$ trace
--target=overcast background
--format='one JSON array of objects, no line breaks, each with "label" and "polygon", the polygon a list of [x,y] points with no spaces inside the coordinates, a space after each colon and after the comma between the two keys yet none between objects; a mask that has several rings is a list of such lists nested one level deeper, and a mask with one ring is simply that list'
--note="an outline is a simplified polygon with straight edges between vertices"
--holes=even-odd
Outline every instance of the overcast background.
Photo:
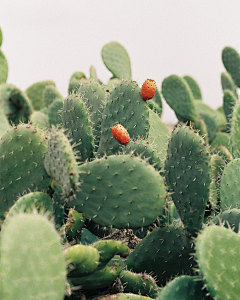
[{"label": "overcast background", "polygon": [[[120,1],[108,0],[64,0],[0,0],[0,24],[3,34],[3,43],[1,48],[7,58],[9,66],[9,72],[8,83],[13,83],[20,89],[24,90],[35,82],[50,79],[54,81],[59,91],[66,97],[69,79],[75,71],[82,71],[89,77],[89,69],[92,64],[96,69],[99,78],[106,84],[111,75],[104,65],[101,58],[101,50],[104,45],[112,41],[116,41],[120,43],[126,48],[131,60],[133,80],[137,81],[140,87],[146,78],[154,78],[159,89],[163,79],[172,74],[176,74],[180,76],[191,75],[200,85],[204,101],[214,109],[222,105],[222,93],[220,79],[220,75],[224,70],[221,59],[221,51],[226,46],[231,46],[240,52],[240,1],[222,0],[215,1],[203,0],[124,0]],[[162,118],[167,123],[175,122],[174,112],[165,104]]]}]

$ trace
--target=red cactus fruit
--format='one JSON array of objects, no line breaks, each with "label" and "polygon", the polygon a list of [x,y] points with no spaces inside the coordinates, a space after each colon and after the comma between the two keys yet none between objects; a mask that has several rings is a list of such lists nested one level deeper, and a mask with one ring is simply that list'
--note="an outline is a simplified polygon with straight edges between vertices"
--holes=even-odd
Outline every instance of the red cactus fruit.
[{"label": "red cactus fruit", "polygon": [[143,100],[148,100],[153,98],[155,94],[156,90],[156,85],[155,81],[151,79],[147,79],[143,84],[141,90],[141,96]]},{"label": "red cactus fruit", "polygon": [[112,134],[113,136],[120,144],[125,145],[130,141],[130,137],[128,131],[120,124],[116,124],[116,125],[112,127]]}]

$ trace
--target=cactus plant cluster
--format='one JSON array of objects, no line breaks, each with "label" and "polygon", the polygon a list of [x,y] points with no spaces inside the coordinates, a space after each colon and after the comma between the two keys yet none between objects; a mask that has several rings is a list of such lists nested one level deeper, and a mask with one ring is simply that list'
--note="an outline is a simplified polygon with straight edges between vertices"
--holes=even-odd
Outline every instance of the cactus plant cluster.
[{"label": "cactus plant cluster", "polygon": [[[238,92],[240,85],[240,54],[229,46],[222,50],[222,60],[225,70],[221,75],[223,105],[215,110],[203,102],[201,90],[195,79],[188,75],[182,76],[173,74],[165,78],[159,88],[153,79],[149,79],[141,86],[133,80],[129,55],[123,46],[116,42],[111,42],[102,48],[102,59],[112,76],[105,85],[98,77],[95,68],[91,65],[89,77],[79,70],[70,77],[67,97],[63,97],[52,80],[34,83],[23,91],[7,81],[7,61],[0,50],[0,194],[1,240],[0,274],[1,299],[52,299],[58,300],[91,299],[199,299],[236,300],[240,298],[239,271],[240,251],[239,227],[240,217],[240,186],[238,176],[240,169],[240,114]],[[172,132],[161,119],[163,99],[173,109],[178,120]],[[0,29],[0,47],[2,42],[2,33]]]}]

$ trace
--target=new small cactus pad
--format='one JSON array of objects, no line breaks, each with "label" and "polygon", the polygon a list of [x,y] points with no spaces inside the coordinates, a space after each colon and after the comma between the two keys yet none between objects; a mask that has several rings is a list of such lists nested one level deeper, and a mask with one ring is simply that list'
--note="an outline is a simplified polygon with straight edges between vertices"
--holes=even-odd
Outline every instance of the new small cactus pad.
[{"label": "new small cactus pad", "polygon": [[130,142],[130,137],[128,131],[120,124],[116,124],[116,125],[112,127],[112,134],[113,136],[120,144],[125,145]]},{"label": "new small cactus pad", "polygon": [[91,246],[88,246],[80,244],[77,244],[72,246],[65,249],[64,252],[66,260],[68,264],[68,277],[76,277],[85,276],[90,274],[94,272],[97,268],[99,263],[100,255],[97,249]]},{"label": "new small cactus pad", "polygon": [[126,50],[122,45],[117,42],[111,42],[107,44],[102,48],[102,53],[101,53],[103,61],[105,65],[108,69],[114,76],[115,77],[123,79],[130,78],[131,78],[131,66],[130,59]]},{"label": "new small cactus pad", "polygon": [[155,94],[156,90],[156,85],[155,81],[151,79],[146,79],[141,88],[141,96],[143,100],[148,100],[153,98]]},{"label": "new small cactus pad", "polygon": [[222,61],[225,68],[231,75],[232,78],[237,86],[240,87],[240,56],[238,52],[233,48],[228,46],[229,47],[225,47],[222,52]]}]

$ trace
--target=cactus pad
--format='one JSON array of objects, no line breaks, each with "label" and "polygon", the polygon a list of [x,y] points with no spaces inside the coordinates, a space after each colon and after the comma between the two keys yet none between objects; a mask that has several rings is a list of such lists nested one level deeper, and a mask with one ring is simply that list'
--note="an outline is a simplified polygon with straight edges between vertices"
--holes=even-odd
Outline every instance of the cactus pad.
[{"label": "cactus pad", "polygon": [[91,218],[97,223],[104,226],[112,225],[117,228],[137,228],[151,224],[157,216],[161,216],[165,202],[166,191],[162,177],[156,170],[142,159],[138,157],[132,157],[129,155],[120,155],[116,156],[110,156],[95,160],[89,163],[79,166],[81,186],[81,191],[77,192],[76,197],[71,200],[71,205],[76,207],[76,211],[83,212],[87,218]]},{"label": "cactus pad", "polygon": [[5,226],[3,226],[1,240],[1,299],[8,300],[16,299],[23,300],[37,299],[50,300],[64,300],[66,277],[66,264],[60,239],[52,223],[44,216],[36,213],[28,214],[20,213],[8,219]]},{"label": "cactus pad", "polygon": [[230,300],[235,300],[239,298],[240,290],[240,285],[239,281],[240,273],[240,250],[239,252],[240,239],[238,235],[230,230],[223,227],[213,225],[205,228],[197,238],[196,243],[196,256],[201,274],[209,292],[214,299],[223,300],[229,299]]}]

